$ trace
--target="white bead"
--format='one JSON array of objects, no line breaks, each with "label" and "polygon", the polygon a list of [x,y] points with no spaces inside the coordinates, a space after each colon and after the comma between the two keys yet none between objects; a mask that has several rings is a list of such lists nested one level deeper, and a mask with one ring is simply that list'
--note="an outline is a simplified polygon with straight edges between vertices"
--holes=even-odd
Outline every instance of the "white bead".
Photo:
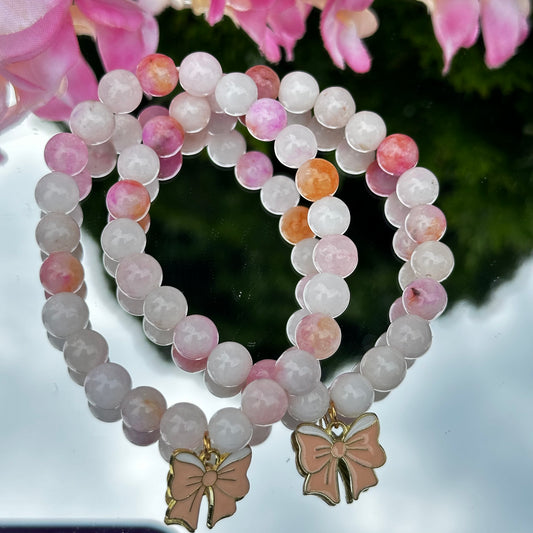
[{"label": "white bead", "polygon": [[81,206],[78,204],[73,210],[68,213],[71,217],[75,220],[79,227],[81,227],[83,220],[83,212]]},{"label": "white bead", "polygon": [[306,285],[303,292],[303,296],[306,307],[311,313],[324,313],[334,318],[340,315],[347,309],[350,299],[350,292],[347,283],[342,277],[329,273],[319,273],[312,277]]},{"label": "white bead", "polygon": [[260,192],[260,199],[263,206],[270,213],[280,215],[292,207],[296,206],[300,199],[300,195],[296,187],[294,180],[288,177],[280,175],[275,175],[267,180],[264,184]]},{"label": "white bead", "polygon": [[311,130],[305,126],[294,124],[286,127],[278,134],[274,142],[274,149],[277,159],[284,165],[290,168],[298,168],[306,161],[315,157],[317,153],[317,142],[315,137]]},{"label": "white bead", "polygon": [[338,375],[330,387],[330,396],[335,406],[336,411],[342,416],[349,418],[355,418],[366,412],[374,401],[374,390],[369,380],[359,373],[353,372],[349,372]]},{"label": "white bead", "polygon": [[103,103],[96,101],[85,101],[76,105],[71,113],[69,122],[71,131],[83,140],[89,145],[98,144],[105,142],[111,138],[115,127],[115,119],[113,113]]},{"label": "white bead", "polygon": [[129,146],[140,143],[142,139],[142,127],[138,120],[134,117],[128,114],[115,115],[115,128],[111,140],[117,153],[119,153]]},{"label": "white bead", "polygon": [[132,72],[121,69],[116,69],[105,74],[101,79],[98,85],[98,97],[113,113],[128,113],[137,108],[141,101],[143,96],[143,90],[137,78]]},{"label": "white bead", "polygon": [[309,110],[302,113],[292,113],[287,111],[287,126],[297,124],[309,127],[311,129],[310,123],[313,117],[311,110]]},{"label": "white bead", "polygon": [[161,265],[151,256],[144,253],[139,253],[130,255],[121,260],[117,268],[116,275],[116,280],[118,288],[128,297],[134,299],[144,299],[148,293],[161,284],[163,275]]},{"label": "white bead", "polygon": [[350,118],[354,115],[356,107],[354,99],[348,91],[341,87],[330,87],[323,90],[318,96],[314,105],[314,115],[319,123],[328,128],[335,129],[345,127]]},{"label": "white bead", "polygon": [[124,311],[134,316],[142,316],[143,312],[143,304],[144,300],[137,298],[132,298],[128,296],[117,287],[116,292],[116,297],[118,302]]},{"label": "white bead", "polygon": [[222,453],[230,453],[239,450],[248,444],[252,438],[253,430],[253,426],[247,417],[240,409],[229,407],[217,411],[211,418],[208,425],[209,436],[213,447]]},{"label": "white bead", "polygon": [[316,138],[318,150],[323,152],[335,150],[344,138],[344,128],[339,128],[335,129],[327,128],[319,123],[315,117],[311,117],[313,118],[308,122],[307,127],[312,131]]},{"label": "white bead", "polygon": [[130,219],[116,219],[107,224],[101,234],[101,246],[107,256],[114,261],[120,261],[124,258],[129,255],[143,252],[146,244],[146,235],[140,225],[136,222]]},{"label": "white bead", "polygon": [[129,179],[137,181],[146,186],[157,178],[160,168],[159,158],[156,152],[148,146],[143,144],[136,144],[128,147],[123,150],[118,157],[117,168],[119,174],[122,179]]},{"label": "white bead", "polygon": [[406,261],[402,266],[399,271],[398,276],[398,281],[401,288],[403,290],[413,281],[418,277],[413,270],[409,261]]},{"label": "white bead", "polygon": [[[386,340],[387,335],[385,331],[384,333],[379,336],[374,345],[375,346],[386,346],[387,344],[387,338]],[[360,371],[355,369],[358,368],[359,365],[356,365],[356,367],[354,367],[354,371]]]},{"label": "white bead", "polygon": [[174,329],[172,328],[165,330],[160,329],[156,327],[146,320],[144,317],[142,323],[144,333],[148,339],[155,344],[161,346],[167,346],[171,345],[173,341],[173,337]]},{"label": "white bead", "polygon": [[210,54],[203,52],[195,52],[188,55],[183,59],[179,68],[179,81],[182,87],[190,94],[196,96],[206,96],[214,92],[217,83],[222,75],[222,67],[216,58]]},{"label": "white bead", "polygon": [[303,292],[307,283],[308,283],[311,278],[312,280],[313,275],[309,275],[304,277],[300,279],[295,288],[295,296],[296,300],[300,306],[301,308],[305,308],[305,303],[303,297]]},{"label": "white bead", "polygon": [[62,292],[51,296],[45,303],[42,310],[42,317],[43,323],[47,331],[52,335],[61,339],[64,339],[86,327],[89,320],[89,311],[86,303],[80,296],[72,293]]},{"label": "white bead", "polygon": [[313,356],[307,352],[296,348],[289,348],[277,360],[275,366],[275,380],[291,395],[298,395],[310,393],[318,384],[321,376],[321,370],[319,361]]},{"label": "white bead", "polygon": [[206,370],[213,382],[218,385],[225,387],[234,387],[242,385],[248,376],[253,363],[250,353],[245,347],[238,343],[230,341],[221,343],[215,347],[208,357]]},{"label": "white bead", "polygon": [[379,346],[370,349],[363,357],[360,364],[360,371],[362,375],[368,379],[376,391],[386,392],[398,386],[404,378],[406,373],[406,363],[400,351],[389,346]]},{"label": "white bead", "polygon": [[430,326],[428,321],[415,315],[403,315],[392,322],[387,331],[387,344],[399,350],[405,358],[412,359],[416,358],[427,352],[431,345],[432,337]]},{"label": "white bead", "polygon": [[192,450],[197,449],[202,446],[204,435],[208,428],[207,420],[202,410],[194,404],[183,402],[175,404],[168,408],[161,418],[160,427],[161,440],[174,449],[181,448]]},{"label": "white bead", "polygon": [[158,179],[154,179],[153,181],[145,185],[146,190],[149,194],[150,200],[150,202],[152,202],[157,198],[160,188],[159,181]]},{"label": "white bead", "polygon": [[336,160],[339,167],[348,174],[356,175],[366,172],[367,168],[375,158],[375,151],[365,152],[357,151],[350,147],[346,141],[342,140],[338,146],[335,155]]},{"label": "white bead", "polygon": [[315,388],[306,394],[297,396],[289,396],[288,414],[298,421],[311,422],[315,421],[321,418],[326,414],[329,407],[330,397],[328,390],[320,381]]},{"label": "white bead", "polygon": [[207,131],[212,134],[217,134],[229,132],[235,128],[238,119],[236,117],[224,114],[225,113],[216,113],[212,112],[207,126]]},{"label": "white bead", "polygon": [[408,261],[417,244],[407,233],[404,227],[400,227],[393,235],[392,244],[393,249],[396,255],[401,259],[405,261]]},{"label": "white bead", "polygon": [[207,147],[208,154],[211,160],[220,167],[227,168],[234,167],[237,163],[239,159],[246,151],[246,142],[242,134],[235,130],[223,134],[209,135]]},{"label": "white bead", "polygon": [[186,133],[197,133],[206,127],[209,122],[211,115],[211,109],[209,103],[206,98],[194,96],[184,92],[177,95],[172,101],[169,108],[169,113],[183,128]]},{"label": "white bead", "polygon": [[319,87],[317,82],[314,77],[307,73],[299,71],[295,71],[288,74],[283,77],[280,84],[278,98],[287,111],[291,113],[303,113],[312,109],[319,94]]},{"label": "white bead", "polygon": [[232,387],[224,387],[217,384],[212,380],[207,372],[204,372],[204,383],[208,391],[214,396],[221,398],[229,398],[235,396],[241,392],[242,387],[238,386]]},{"label": "white bead", "polygon": [[385,123],[381,117],[375,113],[370,111],[360,111],[352,116],[346,125],[345,132],[346,141],[350,147],[361,152],[368,152],[376,150],[381,142],[386,137],[386,127]]},{"label": "white bead", "polygon": [[438,198],[439,188],[438,180],[432,172],[422,167],[413,167],[402,174],[399,178],[396,187],[396,192],[399,199],[403,204],[410,208],[422,204],[431,204]]},{"label": "white bead", "polygon": [[167,407],[166,401],[162,394],[155,388],[147,386],[140,386],[129,391],[121,402],[121,412],[124,425],[136,432],[145,433],[158,432],[152,442],[159,438],[159,430],[161,418],[165,412]]},{"label": "white bead", "polygon": [[162,286],[154,289],[146,296],[143,310],[145,318],[148,322],[157,328],[164,330],[173,329],[177,324],[181,320],[186,316],[188,307],[186,299],[182,292],[175,288],[168,286]]},{"label": "white bead", "polygon": [[320,237],[335,234],[344,234],[348,228],[350,223],[350,212],[348,207],[343,201],[336,197],[329,196],[320,199],[314,202],[309,209],[308,218],[309,225],[314,234]]},{"label": "white bead", "polygon": [[401,203],[394,191],[391,195],[389,195],[385,202],[384,209],[384,213],[387,220],[393,227],[399,228],[403,225],[406,217],[409,212],[410,211],[408,207]]},{"label": "white bead", "polygon": [[286,328],[286,333],[289,340],[295,347],[296,344],[296,336],[295,338],[296,329],[301,319],[308,315],[309,311],[306,309],[299,309],[291,315],[287,321]]},{"label": "white bead", "polygon": [[105,363],[96,367],[89,372],[85,381],[84,387],[86,396],[90,404],[101,409],[111,410],[119,408],[123,399],[131,388],[132,383],[130,375],[125,368],[120,365],[113,363]]},{"label": "white bead", "polygon": [[313,261],[313,250],[318,241],[316,238],[307,238],[300,241],[294,246],[291,252],[291,261],[293,268],[300,274],[307,275],[318,273]]},{"label": "white bead", "polygon": [[78,225],[71,216],[61,213],[49,213],[42,218],[37,225],[35,234],[37,242],[41,250],[47,254],[62,251],[71,252],[76,249],[80,241],[80,229]]},{"label": "white bead", "polygon": [[89,173],[91,177],[96,178],[107,176],[115,167],[117,162],[116,149],[111,141],[107,141],[98,145],[92,145],[88,146],[88,162],[85,170]]},{"label": "white bead", "polygon": [[72,212],[79,203],[79,189],[72,177],[60,172],[51,172],[42,177],[38,182],[35,189],[35,198],[38,205],[43,212],[48,213],[53,212],[67,214]]},{"label": "white bead", "polygon": [[203,148],[207,145],[209,137],[209,132],[206,128],[197,133],[185,133],[184,140],[181,152],[184,155],[194,155],[202,151]]},{"label": "white bead", "polygon": [[215,89],[215,97],[218,104],[225,113],[232,116],[240,116],[245,115],[252,104],[257,100],[258,94],[257,86],[251,77],[242,73],[235,72],[222,76],[218,82]]},{"label": "white bead", "polygon": [[63,352],[66,364],[72,370],[78,374],[85,375],[98,365],[105,363],[108,359],[108,345],[104,337],[96,331],[88,329],[83,329],[68,337],[63,346]]},{"label": "white bead", "polygon": [[421,277],[429,277],[440,282],[447,278],[451,273],[454,267],[454,258],[453,254],[447,245],[439,241],[427,241],[418,245],[414,250],[411,256],[411,266],[416,276]]}]

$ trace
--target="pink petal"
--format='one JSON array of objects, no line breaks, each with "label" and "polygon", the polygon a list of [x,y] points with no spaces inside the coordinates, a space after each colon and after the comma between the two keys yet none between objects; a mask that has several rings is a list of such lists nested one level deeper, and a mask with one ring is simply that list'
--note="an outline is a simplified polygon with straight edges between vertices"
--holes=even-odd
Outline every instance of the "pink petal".
[{"label": "pink petal", "polygon": [[345,26],[340,30],[338,37],[338,42],[339,50],[349,67],[354,71],[360,73],[365,73],[369,71],[371,66],[371,58],[367,49],[357,34],[356,28],[353,26]]},{"label": "pink petal", "polygon": [[96,24],[124,29],[131,31],[137,30],[144,22],[144,12],[136,3],[129,0],[76,0],[76,4],[83,13],[86,16]]},{"label": "pink petal", "polygon": [[270,62],[278,62],[281,58],[281,54],[276,36],[267,26],[267,11],[255,9],[241,12],[234,12],[233,14],[242,28],[258,45],[260,50]]},{"label": "pink petal", "polygon": [[345,65],[344,59],[337,42],[337,37],[340,29],[339,24],[335,16],[336,14],[336,0],[329,0],[322,11],[320,19],[320,32],[323,40],[324,46],[328,52],[334,64],[339,68],[344,69]]},{"label": "pink petal", "polygon": [[518,8],[517,3],[513,0],[483,0],[481,16],[481,22],[486,51],[485,56],[485,62],[489,68],[497,68],[501,66],[515,54],[517,48],[525,38],[528,32],[527,18]]},{"label": "pink petal", "polygon": [[206,19],[209,24],[213,25],[221,20],[224,14],[225,4],[226,4],[225,0],[212,0],[210,4]]}]

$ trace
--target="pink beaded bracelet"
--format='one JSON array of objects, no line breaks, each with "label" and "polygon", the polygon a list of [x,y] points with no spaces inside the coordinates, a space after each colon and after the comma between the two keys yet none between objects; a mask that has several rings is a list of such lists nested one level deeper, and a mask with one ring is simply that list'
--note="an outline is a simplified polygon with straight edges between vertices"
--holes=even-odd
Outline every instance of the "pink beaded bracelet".
[{"label": "pink beaded bracelet", "polygon": [[[158,53],[141,60],[136,73],[113,71],[103,77],[99,85],[99,102],[84,102],[74,109],[70,122],[72,133],[54,135],[45,149],[45,159],[52,172],[37,182],[36,199],[44,214],[35,233],[44,257],[40,275],[48,298],[43,309],[43,321],[53,344],[63,350],[71,378],[85,388],[90,410],[99,419],[110,422],[122,419],[126,438],[142,446],[158,441],[162,456],[170,462],[166,522],[180,524],[192,531],[197,527],[200,499],[207,494],[209,504],[208,527],[235,511],[235,502],[248,492],[246,472],[251,460],[250,446],[267,438],[270,425],[280,420],[295,429],[292,439],[298,470],[305,477],[304,494],[316,494],[330,504],[339,503],[338,474],[346,486],[348,503],[377,481],[372,469],[383,465],[386,456],[377,441],[379,426],[376,415],[366,412],[374,400],[400,384],[410,363],[427,351],[431,343],[430,321],[446,307],[446,294],[440,283],[453,269],[453,257],[448,247],[439,241],[447,227],[443,213],[433,204],[438,194],[438,183],[431,171],[417,166],[419,149],[410,137],[400,134],[387,135],[384,122],[377,114],[366,111],[355,112],[355,103],[347,90],[334,86],[320,92],[316,79],[304,72],[292,72],[280,81],[272,70],[261,65],[243,73],[224,74],[217,59],[200,51],[184,58],[178,70],[171,59]],[[245,188],[258,191],[265,210],[280,216],[280,234],[292,245],[291,264],[302,277],[294,292],[300,307],[287,321],[287,336],[293,345],[276,360],[253,363],[247,348],[233,341],[219,342],[217,327],[206,316],[188,315],[186,298],[177,288],[162,286],[163,272],[158,262],[144,252],[150,205],[159,192],[159,183],[179,173],[183,156],[197,153],[205,147],[215,165],[234,168],[237,181]],[[83,298],[83,268],[76,254],[80,239],[81,210],[78,202],[89,194],[91,178],[108,175],[117,164],[120,180],[108,190],[106,201],[110,220],[102,234],[103,260],[108,273],[116,278],[118,303],[129,313],[143,317],[143,328],[148,338],[159,345],[171,345],[173,362],[185,372],[203,371],[208,391],[222,398],[241,393],[241,409],[228,407],[217,412],[209,422],[197,406],[184,402],[168,407],[165,398],[153,387],[133,388],[127,370],[109,361],[107,345],[102,335],[88,328],[89,313]],[[405,261],[398,276],[403,295],[390,306],[391,325],[353,370],[337,376],[328,389],[320,381],[320,360],[334,354],[340,343],[340,329],[335,320],[349,305],[349,289],[344,279],[357,268],[357,246],[344,234],[351,220],[347,205],[334,195],[340,179],[334,165],[316,157],[317,151],[334,151],[337,164],[346,174],[365,174],[369,190],[385,198],[385,218],[398,229],[393,238],[394,252]],[[273,174],[272,162],[261,152],[247,152],[245,137],[235,129],[239,117],[249,134],[263,141],[274,141],[275,155],[282,164],[297,171],[295,178]],[[175,96],[168,109],[151,105],[136,118],[129,114],[139,106],[144,92],[152,97],[170,94],[179,81],[184,91]],[[365,461],[357,456],[363,438]],[[312,204],[308,207],[299,204],[301,196]],[[220,490],[229,498],[215,497]],[[237,472],[229,483],[228,472]]]}]

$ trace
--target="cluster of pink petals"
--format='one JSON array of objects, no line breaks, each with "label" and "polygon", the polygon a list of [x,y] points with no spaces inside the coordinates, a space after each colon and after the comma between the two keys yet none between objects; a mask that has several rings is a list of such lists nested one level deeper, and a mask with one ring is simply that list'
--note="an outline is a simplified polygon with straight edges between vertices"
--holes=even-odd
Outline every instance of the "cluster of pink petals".
[{"label": "cluster of pink petals", "polygon": [[[53,120],[66,120],[74,106],[82,100],[97,98],[97,83],[95,75],[81,54],[76,33],[90,34],[95,38],[104,68],[108,70],[119,68],[133,70],[143,56],[156,50],[158,41],[158,26],[153,16],[143,11],[133,0],[0,0],[0,131],[24,117],[30,110],[42,117]],[[16,101],[12,106],[7,103],[10,85],[14,92]]]},{"label": "cluster of pink petals", "polygon": [[443,51],[444,59],[444,72],[448,72],[453,57],[460,48],[467,48],[473,45],[477,40],[481,26],[485,47],[485,62],[489,68],[499,68],[515,54],[518,47],[527,37],[529,30],[528,23],[529,7],[529,0],[419,0],[427,5],[431,14],[435,35]]}]

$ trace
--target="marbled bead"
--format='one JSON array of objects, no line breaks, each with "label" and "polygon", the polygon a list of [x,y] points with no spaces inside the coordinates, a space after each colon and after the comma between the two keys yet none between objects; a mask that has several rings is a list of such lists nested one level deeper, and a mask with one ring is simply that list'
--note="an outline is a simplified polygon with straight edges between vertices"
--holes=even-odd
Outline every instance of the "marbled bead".
[{"label": "marbled bead", "polygon": [[257,379],[248,384],[243,391],[241,398],[241,407],[243,412],[254,425],[263,426],[272,424],[281,420],[287,411],[288,403],[288,396],[284,389],[276,382],[270,379]]},{"label": "marbled bead", "polygon": [[[185,357],[178,351],[173,344],[171,348],[171,353],[172,359],[176,366],[182,370],[189,373],[196,373],[205,370],[207,363],[207,356],[196,359],[189,359]],[[173,341],[172,338],[171,345]]]},{"label": "marbled bead", "polygon": [[129,255],[122,259],[119,264],[116,271],[116,282],[119,289],[130,298],[135,299],[144,299],[150,292],[161,284],[163,275],[161,266],[152,256],[143,253]]},{"label": "marbled bead", "polygon": [[79,199],[80,201],[84,199],[88,196],[92,189],[92,177],[88,171],[85,169],[79,173],[73,176],[72,177],[78,187],[79,191]]},{"label": "marbled bead", "polygon": [[197,96],[206,96],[214,92],[217,83],[223,75],[221,66],[217,59],[210,54],[203,52],[195,52],[186,56],[182,61],[180,65],[180,83],[185,90],[192,95]]},{"label": "marbled bead", "polygon": [[185,92],[177,95],[172,101],[169,107],[169,113],[182,127],[186,133],[195,133],[200,131],[206,127],[209,122],[211,115],[211,109],[209,103],[206,98],[195,96]]},{"label": "marbled bead", "polygon": [[244,386],[257,379],[274,379],[275,373],[275,367],[276,361],[273,359],[262,359],[253,364],[249,372],[245,382]]},{"label": "marbled bead", "polygon": [[346,140],[350,147],[361,152],[375,151],[386,136],[386,126],[382,118],[374,112],[368,111],[360,111],[351,116],[345,128],[345,134]]},{"label": "marbled bead", "polygon": [[145,107],[139,114],[138,117],[139,124],[141,125],[141,129],[148,121],[157,116],[168,116],[169,114],[168,108],[158,105],[153,105]]},{"label": "marbled bead", "polygon": [[44,152],[45,161],[50,170],[62,172],[71,175],[77,174],[83,170],[87,164],[88,158],[88,151],[87,146],[82,139],[71,133],[59,133],[50,138],[45,147]]},{"label": "marbled bead", "polygon": [[410,210],[409,208],[400,202],[395,192],[390,194],[385,202],[384,211],[385,216],[388,222],[394,227],[399,228],[403,226],[406,217]]},{"label": "marbled bead", "polygon": [[183,157],[182,152],[178,152],[178,153],[170,157],[160,158],[160,167],[158,175],[158,180],[161,181],[170,180],[178,174],[181,169],[183,162]]},{"label": "marbled bead", "polygon": [[278,96],[279,100],[289,112],[298,114],[303,113],[312,109],[319,94],[319,87],[317,82],[314,77],[307,73],[300,71],[294,71],[284,76],[280,83]]},{"label": "marbled bead", "polygon": [[315,157],[318,149],[316,140],[311,130],[303,125],[293,124],[284,128],[277,136],[274,142],[274,149],[276,156],[281,163],[289,168],[297,168],[310,159]]},{"label": "marbled bead", "polygon": [[389,391],[398,386],[404,379],[406,372],[406,363],[400,351],[395,348],[388,346],[380,346],[369,349],[363,357],[360,363],[360,371],[363,376],[367,378],[375,390],[384,392]]},{"label": "marbled bead", "polygon": [[407,313],[403,305],[402,298],[398,296],[390,306],[388,315],[389,317],[389,321],[392,322],[398,318],[407,314]]},{"label": "marbled bead", "polygon": [[222,387],[241,387],[245,381],[252,367],[253,363],[250,353],[242,344],[231,341],[218,344],[211,352],[208,357],[206,370],[209,376],[214,383]]},{"label": "marbled bead", "polygon": [[216,134],[225,133],[230,131],[234,129],[237,123],[238,118],[233,116],[227,115],[223,113],[218,113],[212,112],[208,123],[206,127],[208,132],[212,134]]},{"label": "marbled bead", "polygon": [[441,242],[437,241],[427,241],[418,245],[413,252],[411,256],[410,263],[414,275],[418,277],[429,277],[440,282],[447,278],[452,272],[454,265],[454,258],[452,253],[448,246]]},{"label": "marbled bead", "polygon": [[328,235],[345,233],[349,226],[350,222],[350,212],[348,207],[343,201],[336,197],[328,196],[315,201],[309,209],[308,222],[311,229],[317,236],[322,237]]},{"label": "marbled bead", "polygon": [[396,175],[400,175],[407,170],[413,167],[417,164],[419,155],[418,148],[416,144],[412,138],[403,134],[393,134],[386,137],[380,144],[376,153],[376,158],[379,165],[385,172]]},{"label": "marbled bead", "polygon": [[291,244],[295,244],[304,239],[313,237],[314,234],[308,223],[308,215],[309,209],[304,206],[297,206],[291,208],[284,212],[280,219],[279,224],[280,234],[285,240]]},{"label": "marbled bead", "polygon": [[210,136],[207,128],[205,128],[199,132],[195,133],[185,133],[184,143],[181,152],[184,155],[194,155],[199,153],[207,146]]},{"label": "marbled bead", "polygon": [[72,212],[78,204],[79,200],[79,189],[72,177],[60,172],[51,172],[42,177],[38,182],[35,189],[35,198],[38,205],[41,210],[46,213],[54,212],[67,214]]},{"label": "marbled bead", "polygon": [[387,330],[387,344],[398,349],[406,359],[411,359],[417,358],[427,352],[431,345],[432,337],[430,326],[428,321],[416,315],[403,315],[392,321]]},{"label": "marbled bead", "polygon": [[194,360],[206,358],[218,344],[219,336],[218,331],[214,323],[208,318],[202,315],[189,315],[180,321],[175,327],[173,343],[179,353],[185,358]]},{"label": "marbled bead", "polygon": [[109,212],[114,218],[129,218],[138,222],[147,215],[150,207],[150,195],[144,186],[137,181],[124,179],[119,181],[110,187],[106,196],[106,205]]},{"label": "marbled bead", "polygon": [[360,152],[351,148],[345,140],[342,140],[339,144],[335,153],[335,157],[338,165],[346,174],[356,175],[364,173],[375,158],[375,152],[372,151],[368,152]]},{"label": "marbled bead", "polygon": [[86,144],[90,145],[103,143],[111,138],[115,127],[115,119],[113,114],[109,108],[100,102],[87,100],[76,105],[71,113],[69,123],[72,132],[83,140]]},{"label": "marbled bead", "polygon": [[249,190],[257,190],[262,188],[266,181],[272,177],[273,173],[273,166],[270,158],[261,152],[255,151],[249,151],[240,156],[235,169],[235,176],[240,185]]},{"label": "marbled bead", "polygon": [[[159,346],[168,346],[172,344],[173,340],[173,328],[165,329],[165,330],[158,328],[145,319],[147,318],[145,316],[142,321],[142,325],[144,333],[148,340]],[[143,313],[144,315],[144,308]]]},{"label": "marbled bead", "polygon": [[350,299],[350,292],[346,282],[342,277],[329,273],[325,272],[316,274],[306,285],[304,289],[303,296],[306,307],[311,313],[322,313],[332,317],[336,317],[343,313],[348,307]]},{"label": "marbled bead", "polygon": [[99,365],[108,361],[108,345],[104,337],[99,333],[90,329],[82,329],[67,338],[63,346],[63,353],[67,366],[77,374],[83,377],[94,368]]},{"label": "marbled bead", "polygon": [[92,145],[88,147],[88,162],[85,170],[89,173],[91,177],[96,178],[107,176],[115,167],[117,162],[116,149],[111,141],[107,141],[97,145]]},{"label": "marbled bead", "polygon": [[170,286],[161,286],[155,288],[147,294],[144,302],[143,311],[146,320],[155,327],[164,330],[173,329],[186,316],[188,308],[187,302],[182,292],[175,288]]},{"label": "marbled bead", "polygon": [[427,320],[432,320],[441,314],[447,306],[447,295],[445,290],[439,282],[429,278],[419,278],[407,286],[402,295],[402,300],[407,313],[419,316]]},{"label": "marbled bead", "polygon": [[433,205],[417,205],[411,209],[405,220],[405,229],[407,233],[412,239],[418,243],[429,241],[437,241],[441,239],[446,230],[446,219],[442,211],[437,207]]},{"label": "marbled bead", "polygon": [[354,115],[356,107],[355,102],[349,91],[341,87],[329,87],[320,92],[314,104],[314,115],[319,123],[328,128],[335,129],[345,127],[350,118]]},{"label": "marbled bead", "polygon": [[412,268],[410,261],[406,261],[399,270],[398,275],[398,282],[402,290],[413,281],[418,277]]},{"label": "marbled bead", "polygon": [[298,348],[310,353],[319,360],[328,358],[336,352],[341,342],[341,330],[334,318],[322,313],[313,313],[306,316],[301,320],[296,329],[296,339]]},{"label": "marbled bead", "polygon": [[299,274],[306,275],[315,274],[317,270],[313,262],[313,250],[315,246],[319,241],[314,238],[307,238],[296,243],[291,252],[291,263],[293,267]]},{"label": "marbled bead", "polygon": [[246,151],[246,141],[240,132],[233,130],[223,134],[209,135],[207,146],[208,155],[213,162],[219,166],[225,168],[230,168],[235,166],[240,158]]},{"label": "marbled bead", "polygon": [[303,299],[303,292],[307,283],[311,280],[314,274],[311,274],[300,279],[297,284],[295,288],[295,296],[296,300],[302,309],[305,309],[305,303]]},{"label": "marbled bead", "polygon": [[42,217],[37,225],[35,234],[37,243],[42,251],[47,254],[63,251],[68,252],[74,252],[80,241],[80,229],[77,223],[71,216],[61,213],[49,213]]},{"label": "marbled bead", "polygon": [[398,181],[398,177],[384,172],[379,166],[375,160],[368,167],[366,171],[365,177],[368,188],[375,194],[382,197],[387,197],[396,191],[396,186]]},{"label": "marbled bead", "polygon": [[143,91],[150,96],[165,96],[171,93],[177,85],[179,76],[178,71],[174,62],[170,57],[162,54],[151,54],[144,57],[137,66],[136,70],[136,74]]},{"label": "marbled bead", "polygon": [[89,312],[86,302],[78,295],[67,292],[63,292],[50,296],[45,303],[42,310],[42,321],[47,331],[56,338],[64,339],[86,327],[89,321]]},{"label": "marbled bead", "polygon": [[328,272],[339,276],[345,278],[351,274],[357,266],[358,262],[358,253],[357,248],[351,239],[343,235],[334,234],[332,235],[327,235],[318,242],[313,250],[313,261],[316,267],[319,272]]},{"label": "marbled bead", "polygon": [[152,441],[155,442],[160,436],[159,430],[161,418],[165,412],[167,407],[167,403],[164,397],[157,389],[147,386],[140,386],[129,391],[123,399],[121,403],[121,412],[124,425],[137,432],[144,433],[148,433],[157,432]]},{"label": "marbled bead", "polygon": [[224,75],[220,78],[215,89],[215,97],[218,104],[225,113],[232,116],[238,116],[245,115],[248,111],[253,103],[257,100],[258,94],[257,86],[252,78],[242,73],[235,72]]},{"label": "marbled bead", "polygon": [[355,418],[366,412],[370,407],[374,400],[374,390],[369,380],[357,372],[346,372],[337,376],[330,387],[330,397],[338,414],[348,418]]},{"label": "marbled bead", "polygon": [[296,173],[295,180],[296,186],[300,194],[306,199],[313,202],[321,198],[335,194],[338,188],[339,182],[339,176],[337,170],[329,161],[318,158],[314,158],[307,161],[300,166]]},{"label": "marbled bead", "polygon": [[331,129],[322,125],[317,121],[316,117],[312,117],[305,125],[312,131],[316,139],[318,150],[323,152],[332,151],[337,148],[344,138],[344,128]]},{"label": "marbled bead", "polygon": [[211,418],[208,425],[208,432],[213,447],[222,453],[230,453],[240,450],[250,442],[253,432],[253,425],[243,412],[239,409],[232,407],[229,407],[218,410]]},{"label": "marbled bead", "polygon": [[120,177],[125,180],[134,180],[146,186],[152,182],[157,178],[159,171],[159,158],[157,153],[150,146],[142,144],[136,144],[128,147],[123,150],[118,157],[117,168]]},{"label": "marbled bead", "polygon": [[294,180],[288,177],[281,175],[275,175],[266,181],[260,191],[260,199],[263,206],[268,212],[280,215],[299,204],[300,196],[296,187]]},{"label": "marbled bead", "polygon": [[410,259],[412,253],[417,246],[417,242],[412,239],[402,226],[394,233],[392,243],[393,249],[396,255],[402,260],[407,261]]},{"label": "marbled bead", "polygon": [[423,204],[431,204],[437,199],[439,191],[439,186],[438,181],[434,174],[426,168],[420,167],[414,167],[404,172],[399,178],[396,187],[396,192],[400,201],[409,208]]},{"label": "marbled bead", "polygon": [[75,292],[82,286],[84,279],[84,271],[80,261],[68,252],[52,252],[42,264],[39,273],[41,283],[46,291],[50,294],[56,294],[62,292]]},{"label": "marbled bead", "polygon": [[157,116],[147,122],[142,129],[142,137],[143,143],[153,149],[160,158],[169,157],[176,154],[182,147],[185,133],[181,125],[171,116]]},{"label": "marbled bead", "polygon": [[98,96],[101,102],[105,104],[113,113],[128,113],[136,109],[141,102],[143,95],[143,90],[137,78],[132,72],[122,69],[115,69],[103,75],[98,85]]},{"label": "marbled bead", "polygon": [[295,419],[299,421],[312,422],[321,418],[326,414],[330,403],[330,396],[327,388],[320,381],[315,388],[306,394],[300,395],[289,395],[288,413]]},{"label": "marbled bead", "polygon": [[131,377],[125,368],[115,363],[106,362],[92,369],[87,375],[84,386],[87,399],[90,404],[98,408],[106,410],[119,409],[123,399],[131,389],[132,383]]},{"label": "marbled bead", "polygon": [[257,139],[264,141],[273,141],[277,136],[287,125],[287,114],[283,106],[276,100],[265,98],[257,100],[251,105],[246,114],[246,126],[250,134]]},{"label": "marbled bead", "polygon": [[138,223],[128,218],[120,218],[111,221],[107,224],[102,232],[100,241],[105,254],[112,259],[116,261],[120,261],[124,258],[129,255],[143,252],[146,244],[146,234]]},{"label": "marbled bead", "polygon": [[115,115],[115,128],[112,136],[110,140],[112,143],[117,153],[119,153],[126,148],[131,145],[140,143],[142,139],[142,127],[139,120],[131,115],[127,114]]},{"label": "marbled bead", "polygon": [[290,348],[281,354],[276,362],[274,372],[274,379],[291,395],[302,395],[310,392],[317,386],[320,381],[321,373],[320,363],[316,358],[307,352],[296,348]]},{"label": "marbled bead", "polygon": [[267,98],[276,99],[278,96],[280,84],[280,79],[274,70],[264,65],[257,65],[248,69],[245,73],[253,79],[257,87],[258,93],[258,99]]},{"label": "marbled bead", "polygon": [[286,333],[288,338],[292,345],[296,346],[296,329],[301,320],[306,316],[310,314],[308,309],[303,308],[296,311],[291,315],[287,321],[286,326]]}]

